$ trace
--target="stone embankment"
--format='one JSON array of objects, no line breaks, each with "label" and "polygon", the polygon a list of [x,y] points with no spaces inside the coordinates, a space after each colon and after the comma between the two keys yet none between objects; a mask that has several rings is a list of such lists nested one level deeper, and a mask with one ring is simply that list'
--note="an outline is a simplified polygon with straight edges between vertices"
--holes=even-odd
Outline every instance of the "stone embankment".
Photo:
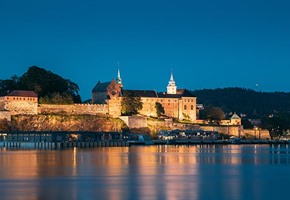
[{"label": "stone embankment", "polygon": [[104,115],[95,116],[87,115],[18,115],[18,116],[12,116],[11,127],[12,130],[29,131],[94,131],[113,132],[117,131],[118,132],[127,127],[123,121],[119,119],[110,118]]}]

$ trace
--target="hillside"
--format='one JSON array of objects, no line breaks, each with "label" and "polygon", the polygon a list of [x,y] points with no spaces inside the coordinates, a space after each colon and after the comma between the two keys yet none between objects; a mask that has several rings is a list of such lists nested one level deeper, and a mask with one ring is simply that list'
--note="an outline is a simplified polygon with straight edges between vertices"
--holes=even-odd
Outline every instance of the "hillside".
[{"label": "hillside", "polygon": [[197,97],[197,103],[202,104],[205,106],[210,105],[216,106],[222,108],[226,113],[230,112],[243,113],[249,116],[263,116],[272,114],[276,112],[290,112],[290,93],[280,92],[257,92],[253,90],[249,89],[239,88],[219,88],[217,89],[211,89],[195,90],[190,92]]},{"label": "hillside", "polygon": [[19,115],[17,116],[13,116],[10,124],[9,122],[9,126],[11,130],[29,131],[83,131],[81,130],[88,131],[100,131],[109,132],[120,131],[125,128],[126,129],[127,127],[121,119],[115,119],[103,116],[79,115]]}]

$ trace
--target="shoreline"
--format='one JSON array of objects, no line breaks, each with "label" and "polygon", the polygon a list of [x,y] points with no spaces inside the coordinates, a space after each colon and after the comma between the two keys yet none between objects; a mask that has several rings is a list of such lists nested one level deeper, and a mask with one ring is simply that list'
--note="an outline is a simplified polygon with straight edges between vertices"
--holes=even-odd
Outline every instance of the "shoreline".
[{"label": "shoreline", "polygon": [[224,140],[202,141],[203,140],[197,141],[191,141],[187,140],[181,141],[175,141],[153,140],[147,141],[108,141],[86,142],[14,142],[6,141],[0,142],[0,150],[7,149],[41,149],[54,150],[72,148],[87,148],[110,147],[122,147],[141,146],[174,145],[189,145],[187,146],[196,145],[267,145],[265,144],[272,145],[286,145],[290,144],[290,141],[286,140],[271,140],[267,141],[261,140],[254,140],[234,142],[229,140]]}]

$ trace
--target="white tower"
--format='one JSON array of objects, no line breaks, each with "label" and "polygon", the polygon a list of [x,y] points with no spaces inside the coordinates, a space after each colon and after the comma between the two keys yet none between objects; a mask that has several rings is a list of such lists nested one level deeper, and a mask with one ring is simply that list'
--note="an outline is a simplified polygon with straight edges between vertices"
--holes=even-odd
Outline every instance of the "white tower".
[{"label": "white tower", "polygon": [[177,87],[174,80],[172,70],[171,73],[170,80],[167,87],[167,94],[176,94],[177,88]]}]

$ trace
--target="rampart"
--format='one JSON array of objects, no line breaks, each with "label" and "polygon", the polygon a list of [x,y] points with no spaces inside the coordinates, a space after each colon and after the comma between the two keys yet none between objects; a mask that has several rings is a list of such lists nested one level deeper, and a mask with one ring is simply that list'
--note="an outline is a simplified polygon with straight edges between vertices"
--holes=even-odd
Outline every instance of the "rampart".
[{"label": "rampart", "polygon": [[0,101],[0,110],[9,111],[10,115],[16,115],[20,114],[29,115],[33,115],[37,114],[37,102],[31,101]]},{"label": "rampart", "polygon": [[54,114],[73,115],[91,115],[104,114],[108,114],[108,105],[106,104],[71,104],[65,105],[47,104],[39,104],[38,107],[38,114]]},{"label": "rampart", "polygon": [[124,121],[126,125],[130,128],[140,128],[147,127],[147,119],[146,117],[138,116],[120,116],[119,118]]},{"label": "rampart", "polygon": [[255,138],[259,139],[259,138],[263,139],[267,139],[265,138],[269,139],[271,138],[270,135],[269,131],[265,129],[245,129],[244,132],[245,136],[249,135]]},{"label": "rampart", "polygon": [[8,121],[11,121],[11,116],[9,111],[0,111],[0,120],[5,119]]}]

